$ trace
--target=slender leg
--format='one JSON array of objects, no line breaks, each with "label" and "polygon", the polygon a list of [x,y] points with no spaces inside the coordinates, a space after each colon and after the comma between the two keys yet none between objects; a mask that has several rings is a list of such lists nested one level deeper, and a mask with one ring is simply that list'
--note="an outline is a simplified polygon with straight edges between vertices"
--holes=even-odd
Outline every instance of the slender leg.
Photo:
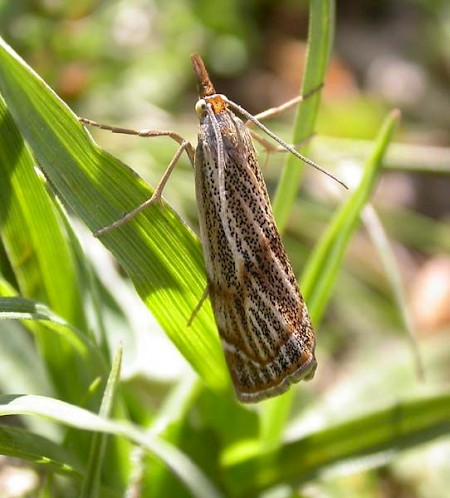
[{"label": "slender leg", "polygon": [[150,205],[160,201],[163,189],[166,184],[169,177],[183,152],[190,144],[185,140],[179,147],[176,152],[165,171],[162,177],[154,191],[152,197],[140,205],[111,224],[101,229],[94,233],[94,237],[98,237],[115,229],[126,223]]},{"label": "slender leg", "polygon": [[193,321],[197,315],[208,296],[209,294],[209,286],[207,286],[204,291],[200,299],[200,300],[193,311],[188,321],[187,326],[191,326]]},{"label": "slender leg", "polygon": [[179,146],[152,195],[152,197],[133,210],[109,225],[95,232],[93,236],[98,237],[126,223],[143,210],[150,205],[161,200],[162,193],[169,177],[183,152],[186,151],[192,165],[194,164],[194,157],[195,151],[192,145],[182,137],[175,132],[164,130],[150,130],[146,129],[140,130],[136,130],[112,126],[100,123],[84,118],[79,118],[79,121],[83,124],[96,127],[116,133],[140,136],[141,137],[159,137],[166,136],[171,138],[177,142]]},{"label": "slender leg", "polygon": [[[253,116],[260,121],[262,121],[265,119],[269,119],[293,107],[297,104],[306,99],[301,95],[299,95],[278,106],[267,109]],[[248,126],[252,126],[254,124],[249,120],[245,123],[247,127]]]},{"label": "slender leg", "polygon": [[[259,122],[273,117],[293,107],[297,104],[307,99],[320,90],[324,86],[321,85],[304,95],[299,95],[276,107],[273,107],[259,113],[254,116]],[[286,150],[282,147],[274,145],[268,140],[257,133],[250,129],[250,132],[253,138],[263,146],[267,153],[278,152],[284,151]],[[251,128],[255,123],[248,119],[244,124],[249,128]],[[297,147],[304,143],[300,144],[296,144]],[[309,136],[306,140],[310,140]]]},{"label": "slender leg", "polygon": [[[153,193],[152,197],[137,207],[133,210],[117,220],[110,225],[103,228],[94,233],[94,237],[98,237],[126,223],[131,219],[153,203],[160,202],[163,190],[167,182],[169,177],[183,152],[186,151],[192,165],[194,165],[194,157],[195,151],[192,145],[182,137],[176,133],[171,131],[149,130],[136,130],[112,126],[100,123],[84,118],[79,118],[79,121],[83,124],[96,127],[116,133],[140,136],[145,137],[168,136],[180,144],[177,150],[165,171]],[[186,325],[190,326],[197,315],[208,296],[209,292],[209,288],[207,285],[198,303],[192,313]]]},{"label": "slender leg", "polygon": [[184,143],[188,143],[185,147],[187,153],[192,164],[194,160],[194,149],[191,144],[186,141],[185,139],[175,132],[168,130],[156,130],[146,129],[138,130],[119,127],[112,126],[84,118],[79,117],[78,119],[82,124],[99,128],[119,134],[135,135],[141,137],[161,137],[166,136],[176,141],[180,146]]},{"label": "slender leg", "polygon": [[[320,90],[324,86],[322,84],[304,95],[297,96],[278,106],[270,108],[255,115],[254,117],[259,121],[273,117],[293,107],[300,102],[305,101]],[[244,124],[249,127],[254,124],[249,120]]]}]

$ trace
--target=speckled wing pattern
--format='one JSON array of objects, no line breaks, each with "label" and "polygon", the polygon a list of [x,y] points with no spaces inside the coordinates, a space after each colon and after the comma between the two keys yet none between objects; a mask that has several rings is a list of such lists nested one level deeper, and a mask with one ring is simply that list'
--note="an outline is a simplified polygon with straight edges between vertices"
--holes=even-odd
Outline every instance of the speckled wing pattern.
[{"label": "speckled wing pattern", "polygon": [[230,110],[217,93],[210,99],[201,100],[200,125],[195,160],[196,191],[200,229],[208,280],[209,293],[227,362],[238,398],[244,402],[255,402],[285,392],[291,383],[312,378],[316,367],[314,354],[315,340],[308,313],[275,223],[265,183],[259,167],[251,137],[243,122]]}]

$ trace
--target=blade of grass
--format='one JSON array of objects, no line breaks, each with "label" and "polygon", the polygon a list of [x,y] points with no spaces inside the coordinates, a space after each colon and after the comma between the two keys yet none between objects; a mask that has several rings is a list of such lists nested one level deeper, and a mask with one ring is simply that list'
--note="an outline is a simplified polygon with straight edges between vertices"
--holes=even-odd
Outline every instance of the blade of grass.
[{"label": "blade of grass", "polygon": [[[335,4],[334,0],[310,0],[310,5],[307,48],[307,55],[300,95],[306,95],[320,87],[324,81],[333,42],[334,32]],[[273,201],[273,209],[279,230],[283,231],[285,227],[297,194],[300,178],[305,165],[292,155],[288,154],[278,186]],[[313,135],[319,106],[321,92],[317,91],[299,104],[296,113],[292,143],[296,144],[301,143]],[[307,145],[298,149],[302,154],[306,154]]]},{"label": "blade of grass", "polygon": [[164,441],[156,438],[127,423],[121,423],[103,418],[91,412],[65,402],[42,396],[30,396],[10,396],[0,396],[0,415],[30,415],[44,417],[58,423],[85,431],[95,431],[124,437],[145,449],[164,462],[185,485],[195,498],[220,498],[222,495],[194,463],[184,454],[175,447]]},{"label": "blade of grass", "polygon": [[0,166],[3,180],[0,184],[0,218],[1,236],[22,294],[26,296],[49,304],[53,310],[81,330],[86,330],[86,323],[82,307],[81,290],[77,285],[76,269],[72,251],[54,206],[46,193],[42,182],[34,172],[34,162],[11,116],[6,109],[4,101],[0,97]]},{"label": "blade of grass", "polygon": [[[300,95],[305,95],[320,87],[324,82],[334,37],[335,9],[334,0],[311,0],[309,4],[310,11],[309,16],[307,55]],[[286,158],[285,165],[273,201],[273,209],[279,230],[283,232],[294,203],[304,165],[290,153]],[[280,443],[292,403],[293,389],[279,397],[266,401],[261,412],[261,444],[264,450],[276,447]],[[320,91],[317,91],[308,98],[300,103],[296,113],[292,143],[296,144],[304,141],[313,135],[320,101]],[[306,155],[307,146],[300,147],[300,152]]]},{"label": "blade of grass", "polygon": [[[422,214],[404,209],[395,210],[389,209],[382,211],[380,216],[384,226],[389,233],[396,232],[396,240],[412,248],[431,255],[438,253],[450,253],[450,238],[448,235],[448,223],[445,222],[445,218],[441,221]],[[422,237],[425,232],[427,237]]]},{"label": "blade of grass", "polygon": [[[62,318],[58,316],[42,303],[38,303],[32,300],[20,297],[0,297],[0,319],[13,320],[28,320],[45,321],[49,331],[63,338],[63,341],[70,345],[71,348],[84,358],[86,358],[87,351],[90,350],[96,361],[106,366],[104,361],[91,341]],[[35,333],[35,326],[30,329]]]},{"label": "blade of grass", "polygon": [[[151,196],[151,191],[136,174],[96,146],[67,107],[23,61],[3,41],[0,46],[0,88],[19,128],[25,137],[47,178],[66,204],[74,210],[91,230],[95,231],[113,222]],[[102,237],[102,242],[116,257],[128,273],[141,297],[174,343],[206,383],[214,389],[221,391],[229,388],[225,365],[210,307],[203,305],[190,330],[185,325],[200,298],[206,285],[203,262],[199,242],[193,234],[164,202],[162,205],[153,205],[127,224]]]},{"label": "blade of grass", "polygon": [[[103,466],[107,440],[107,434],[95,433],[92,438],[88,464],[86,473],[83,480],[82,490],[80,494],[80,498],[97,498],[100,489],[102,465]],[[106,418],[110,415],[113,407],[114,397],[117,390],[120,374],[122,358],[122,350],[120,347],[116,354],[112,365],[111,372],[108,379],[99,413],[101,417]]]},{"label": "blade of grass", "polygon": [[[390,147],[385,159],[385,168],[399,171],[429,173],[446,174],[450,174],[450,148],[424,145],[393,143]],[[339,138],[326,136],[317,136],[311,144],[311,150],[313,157],[317,158],[320,164],[321,159],[328,161],[326,162],[336,161],[343,157],[343,151],[346,157],[350,156],[359,161],[363,161],[370,151],[372,143],[368,140]]]},{"label": "blade of grass", "polygon": [[420,355],[414,329],[412,318],[408,308],[405,290],[402,280],[400,270],[396,260],[394,252],[375,209],[371,204],[367,204],[362,212],[364,222],[375,246],[385,269],[385,273],[392,289],[395,302],[396,302],[398,311],[409,340],[415,363],[418,378],[423,381],[425,376],[423,362]]},{"label": "blade of grass", "polygon": [[[82,291],[77,278],[76,264],[72,250],[58,214],[43,185],[34,170],[34,162],[14,122],[5,107],[4,102],[0,97],[0,166],[2,178],[0,185],[0,232],[10,266],[14,272],[15,283],[19,286],[20,293],[26,297],[49,305],[51,309],[83,334],[89,334],[82,306]],[[69,342],[57,334],[49,334],[37,322],[30,325],[36,335],[38,347],[45,360],[45,365],[51,376],[55,389],[63,399],[74,401],[85,395],[86,390],[93,378],[99,374],[97,356],[94,361],[89,361],[89,356],[93,349],[85,350],[82,358]]]},{"label": "blade of grass", "polygon": [[346,247],[359,222],[362,209],[371,196],[380,172],[383,158],[394,132],[400,116],[399,112],[395,109],[385,120],[375,141],[373,152],[365,164],[363,176],[359,184],[339,210],[330,224],[307,264],[302,280],[302,288],[307,301],[313,323],[319,324],[323,314],[340,267]]},{"label": "blade of grass", "polygon": [[244,461],[235,463],[229,462],[226,480],[234,496],[257,496],[259,492],[282,483],[290,482],[297,485],[313,478],[322,472],[331,468],[335,463],[342,464],[358,463],[360,469],[364,461],[373,465],[374,458],[381,455],[383,463],[391,460],[396,453],[416,446],[431,439],[448,435],[450,431],[450,418],[449,414],[450,396],[447,392],[419,399],[398,402],[386,408],[326,429],[312,433],[295,441],[285,444],[278,450],[264,456],[256,455]]},{"label": "blade of grass", "polygon": [[[178,448],[183,449],[183,428],[189,419],[188,415],[192,409],[194,404],[198,403],[198,395],[200,391],[198,379],[191,375],[187,375],[179,384],[173,388],[171,393],[165,400],[152,423],[149,432],[154,435],[161,435],[166,440]],[[179,495],[179,485],[175,481],[170,474],[170,470],[161,462],[156,462],[147,458],[144,461],[142,477],[143,488],[151,489],[152,495],[155,498]],[[197,464],[201,465],[197,458]]]},{"label": "blade of grass", "polygon": [[42,465],[46,466],[58,472],[71,474],[75,473],[82,474],[82,466],[73,454],[61,445],[39,435],[29,432],[23,428],[0,425],[0,454],[22,459]]}]

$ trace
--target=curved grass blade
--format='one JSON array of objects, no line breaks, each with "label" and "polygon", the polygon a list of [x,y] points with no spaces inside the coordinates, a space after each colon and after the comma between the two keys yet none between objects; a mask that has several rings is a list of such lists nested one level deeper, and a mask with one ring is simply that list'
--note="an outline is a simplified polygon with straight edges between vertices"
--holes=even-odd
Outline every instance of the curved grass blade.
[{"label": "curved grass blade", "polygon": [[81,463],[77,461],[73,454],[59,444],[39,435],[29,432],[23,428],[0,425],[0,454],[22,459],[42,465],[60,473],[77,474],[82,474],[82,467]]},{"label": "curved grass blade", "polygon": [[[2,99],[0,97],[0,168],[2,179],[0,183],[0,233],[5,250],[8,264],[14,275],[8,276],[11,287],[16,286],[22,295],[50,306],[53,311],[88,337],[89,333],[82,305],[82,290],[78,282],[75,258],[59,216],[41,181],[34,171],[34,162]],[[83,359],[72,345],[59,334],[48,334],[47,328],[37,322],[33,322],[29,324],[36,336],[38,348],[45,361],[46,368],[50,374],[56,391],[65,399],[74,401],[85,395],[86,390],[93,378],[99,374],[99,364],[97,356],[93,362],[86,361],[92,350],[85,349]]]},{"label": "curved grass blade", "polygon": [[15,275],[21,294],[48,304],[55,312],[83,331],[87,328],[82,306],[81,290],[78,284],[74,257],[60,218],[41,181],[34,171],[35,163],[2,99],[0,97],[0,164],[2,180],[0,184],[0,231],[10,264],[14,270]]},{"label": "curved grass blade", "polygon": [[[44,325],[48,330],[63,338],[63,341],[70,345],[70,347],[85,359],[88,351],[95,357],[95,361],[106,366],[104,360],[90,340],[77,330],[70,324],[51,311],[48,307],[41,303],[28,299],[17,296],[18,297],[0,297],[0,319],[12,320],[41,321],[45,322]],[[30,327],[32,332],[36,332],[36,327]]]},{"label": "curved grass blade", "polygon": [[397,453],[439,437],[446,436],[450,433],[450,419],[449,414],[450,396],[447,392],[422,399],[417,399],[395,403],[386,408],[323,430],[315,432],[295,441],[285,444],[278,450],[262,456],[255,455],[242,462],[234,463],[230,462],[226,477],[234,496],[256,496],[261,491],[280,484],[289,482],[297,485],[313,478],[323,471],[328,470],[335,464],[359,463],[359,469],[365,460],[372,467],[378,457],[378,464],[385,463],[393,458]]},{"label": "curved grass blade", "polygon": [[[309,19],[307,49],[307,55],[300,95],[306,95],[319,88],[324,83],[334,36],[335,0],[316,0],[309,2]],[[286,158],[285,165],[273,201],[273,209],[279,231],[283,232],[294,203],[304,165],[290,153]],[[308,98],[299,103],[294,122],[293,144],[301,143],[310,137],[314,131],[320,100],[320,91],[316,91]],[[307,145],[298,150],[306,156]]]},{"label": "curved grass blade", "polygon": [[[300,95],[305,95],[318,88],[324,83],[334,37],[335,5],[334,0],[318,0],[309,2],[309,17],[307,55]],[[299,162],[295,157],[290,154],[286,158],[285,165],[273,201],[273,209],[278,228],[282,234],[285,227],[295,199],[304,165]],[[294,392],[292,389],[280,397],[266,402],[261,415],[261,443],[267,448],[274,448],[279,444],[290,412]],[[320,101],[320,90],[299,104],[296,115],[292,143],[301,143],[313,134]],[[304,283],[300,281],[300,289],[311,312],[311,304],[308,299],[308,295],[304,288]],[[307,147],[301,147],[300,152],[307,156]]]},{"label": "curved grass blade", "polygon": [[[3,41],[0,46],[0,88],[17,123],[50,183],[67,205],[94,231],[110,224],[151,196],[151,191],[137,175],[98,147],[66,106],[45,84]],[[204,268],[199,242],[193,234],[169,207],[164,203],[152,206],[125,225],[102,237],[102,241],[123,266],[132,280],[139,294],[174,343],[207,384],[214,389],[221,391],[228,389],[228,380],[222,352],[209,306],[203,306],[189,330],[186,325],[205,288]]]},{"label": "curved grass blade", "polygon": [[[107,434],[95,433],[92,438],[88,464],[86,473],[83,480],[83,484],[80,498],[96,498],[99,493],[101,481],[101,475],[102,467],[104,463],[107,439]],[[112,365],[111,372],[108,379],[99,413],[100,417],[107,418],[111,414],[113,406],[115,394],[119,382],[122,357],[122,350],[120,347],[116,354]]]},{"label": "curved grass blade", "polygon": [[407,303],[406,290],[402,282],[401,273],[391,244],[375,209],[371,204],[367,204],[364,209],[362,214],[365,225],[378,252],[393,293],[393,297],[396,303],[399,314],[405,331],[409,340],[414,360],[418,378],[423,381],[425,377],[424,365],[419,350],[412,317]]},{"label": "curved grass blade", "polygon": [[395,110],[388,116],[383,124],[375,141],[373,152],[365,164],[363,176],[358,186],[348,198],[336,214],[309,260],[305,271],[302,277],[302,288],[309,306],[312,319],[315,324],[320,323],[326,305],[328,301],[342,261],[345,250],[359,222],[361,213],[364,206],[369,200],[380,174],[383,158],[400,117],[399,111]]},{"label": "curved grass blade", "polygon": [[130,424],[117,422],[103,418],[89,411],[67,403],[43,396],[0,396],[0,415],[30,415],[44,417],[58,423],[85,431],[95,431],[124,437],[145,449],[164,462],[178,477],[195,497],[204,498],[220,498],[222,495],[210,481],[188,457],[176,448],[168,443],[144,433]]}]

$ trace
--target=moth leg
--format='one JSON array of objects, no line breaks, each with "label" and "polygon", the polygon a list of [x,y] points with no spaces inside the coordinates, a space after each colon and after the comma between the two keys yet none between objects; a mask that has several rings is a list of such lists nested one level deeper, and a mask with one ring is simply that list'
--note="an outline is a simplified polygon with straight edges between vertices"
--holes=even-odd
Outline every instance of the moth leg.
[{"label": "moth leg", "polygon": [[82,124],[96,127],[116,133],[140,136],[141,137],[161,137],[166,136],[173,139],[179,144],[178,148],[153,193],[152,197],[130,212],[126,214],[111,224],[95,232],[93,236],[98,237],[126,223],[150,205],[161,200],[162,192],[167,182],[170,175],[183,152],[186,151],[192,166],[194,163],[194,156],[195,152],[193,146],[185,139],[173,131],[161,130],[148,130],[150,129],[137,130],[112,126],[97,122],[84,118],[78,118]]},{"label": "moth leg", "polygon": [[[259,121],[267,120],[293,107],[299,103],[306,100],[319,91],[324,86],[322,84],[304,95],[297,96],[278,106],[270,108],[253,116]],[[250,120],[246,120],[245,125],[248,128],[253,138],[261,144],[268,154],[275,152],[286,151],[283,147],[274,144],[251,129],[251,128],[255,123]],[[299,147],[312,138],[308,136],[305,140],[298,144],[295,144],[296,147]]]},{"label": "moth leg", "polygon": [[[162,192],[170,175],[182,154],[188,147],[192,147],[190,143],[184,140],[178,148],[155,189],[151,197],[140,205],[117,220],[111,224],[95,232],[93,236],[98,237],[126,223],[150,205],[156,202],[160,202],[161,200]],[[152,134],[147,136],[153,136]]]},{"label": "moth leg", "polygon": [[166,136],[177,142],[180,146],[184,143],[187,142],[186,151],[192,166],[194,163],[194,155],[195,151],[191,144],[189,143],[181,136],[175,132],[168,130],[157,130],[145,129],[137,130],[113,126],[91,120],[86,118],[78,117],[79,122],[85,125],[95,127],[112,132],[112,133],[132,135],[142,137],[161,137]]},{"label": "moth leg", "polygon": [[260,121],[258,120],[241,106],[232,101],[222,94],[217,95],[234,110],[238,112],[239,114],[244,116],[251,121],[275,141],[282,146],[300,160],[325,174],[347,189],[348,189],[347,185],[329,172],[314,162],[303,155],[292,146],[285,142],[268,128]]},{"label": "moth leg", "polygon": [[209,294],[209,286],[207,285],[200,299],[200,300],[193,311],[187,323],[187,327],[191,326],[193,321],[197,315],[203,305]]},{"label": "moth leg", "polygon": [[[278,106],[270,108],[255,115],[254,116],[258,121],[262,121],[266,119],[269,119],[293,107],[297,104],[301,102],[306,100],[323,88],[323,84],[320,85],[304,95],[299,95]],[[245,123],[246,127],[251,127],[254,123],[248,119]]]}]

